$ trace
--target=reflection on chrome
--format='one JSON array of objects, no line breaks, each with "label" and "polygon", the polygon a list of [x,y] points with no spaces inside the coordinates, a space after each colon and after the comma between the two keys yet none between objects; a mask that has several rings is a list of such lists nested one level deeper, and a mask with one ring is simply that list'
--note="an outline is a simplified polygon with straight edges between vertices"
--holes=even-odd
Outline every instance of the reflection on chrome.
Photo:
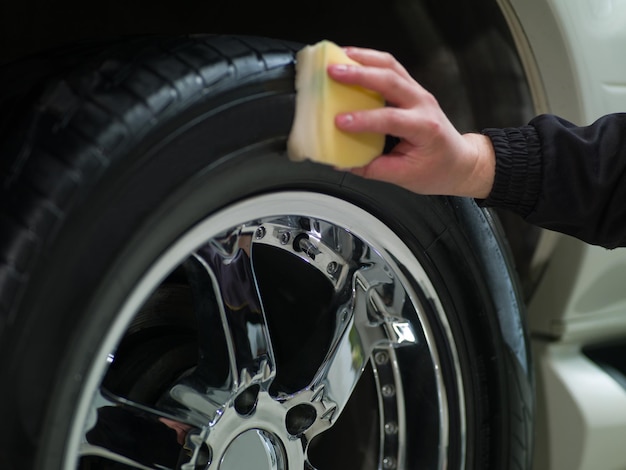
[{"label": "reflection on chrome", "polygon": [[[366,366],[371,363],[379,390],[381,439],[378,468],[393,468],[401,458],[404,420],[398,413],[404,399],[394,359],[395,348],[416,345],[419,337],[415,331],[418,306],[390,264],[368,244],[348,231],[328,222],[301,216],[281,216],[249,221],[222,232],[192,251],[180,264],[188,279],[197,329],[198,351],[195,366],[174,380],[155,403],[140,404],[107,390],[105,386],[93,398],[80,452],[81,456],[98,456],[139,469],[210,469],[235,470],[248,462],[254,468],[274,470],[314,468],[308,457],[309,445],[315,438],[335,424],[346,406]],[[332,294],[328,303],[333,323],[325,356],[305,385],[296,390],[288,390],[275,383],[278,371],[274,349],[277,339],[268,322],[273,313],[266,308],[267,293],[261,287],[257,272],[256,251],[265,249],[276,255],[287,256],[322,275],[330,285]],[[277,277],[299,275],[278,269],[271,274]],[[117,356],[111,351],[108,361],[114,367]],[[387,399],[392,399],[393,406],[381,405]]]}]

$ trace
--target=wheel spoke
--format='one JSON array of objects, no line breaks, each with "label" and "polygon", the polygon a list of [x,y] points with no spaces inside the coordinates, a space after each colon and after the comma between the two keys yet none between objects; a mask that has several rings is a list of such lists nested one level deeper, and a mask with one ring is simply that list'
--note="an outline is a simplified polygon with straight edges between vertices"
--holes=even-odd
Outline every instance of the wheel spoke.
[{"label": "wheel spoke", "polygon": [[214,240],[199,248],[185,264],[192,290],[198,326],[199,352],[199,362],[194,372],[171,388],[170,395],[175,401],[208,418],[208,423],[213,424],[221,415],[225,407],[231,404],[248,389],[258,386],[266,391],[275,375],[274,358],[267,325],[250,257],[252,233],[235,229],[219,242]]},{"label": "wheel spoke", "polygon": [[352,296],[350,301],[344,304],[338,309],[335,333],[327,355],[308,389],[295,396],[290,400],[289,406],[298,406],[302,403],[307,403],[316,410],[316,420],[308,429],[305,434],[309,441],[315,436],[334,424],[346,405],[364,369],[374,350],[378,348],[395,347],[415,344],[417,340],[412,325],[399,314],[404,303],[406,294],[403,288],[393,280],[387,270],[375,264],[354,271],[352,277]]},{"label": "wheel spoke", "polygon": [[[236,460],[234,452],[245,440],[241,437],[252,425],[264,431],[262,442],[279,442],[275,455],[301,468],[316,470],[308,456],[309,444],[314,438],[334,425],[347,405],[374,352],[418,343],[412,325],[405,317],[414,316],[415,302],[380,254],[347,231],[339,230],[334,225],[313,220],[284,218],[240,225],[211,239],[191,253],[182,264],[189,283],[197,333],[197,361],[182,372],[153,408],[116,397],[100,397],[91,414],[98,416],[97,422],[85,434],[80,456],[95,456],[139,468],[212,468],[227,457]],[[308,273],[320,272],[306,288],[329,287],[320,298],[319,309],[328,328],[320,330],[325,356],[318,355],[310,348],[301,348],[302,359],[309,368],[296,388],[283,387],[289,381],[283,377],[271,387],[277,372],[275,359],[272,344],[261,292],[267,296],[267,305],[281,305],[274,296],[274,284],[268,282],[274,257],[278,260],[286,253]],[[152,446],[150,453],[140,454],[136,436],[121,445],[124,428],[134,429],[134,421],[160,426],[160,431],[132,433],[156,441],[162,433],[170,437],[167,444]],[[290,333],[289,325],[272,323],[277,342]],[[107,414],[127,423],[120,426],[106,422]],[[298,295],[289,300],[297,308]],[[94,440],[93,435],[99,433],[107,437]],[[172,449],[163,457],[159,453],[166,448]],[[267,456],[259,450],[259,457]]]},{"label": "wheel spoke", "polygon": [[105,392],[96,395],[93,401],[90,414],[92,421],[85,431],[80,448],[81,457],[94,456],[121,463],[137,469],[153,469],[174,468],[186,453],[185,446],[186,437],[191,431],[195,432],[195,427],[180,418]]}]

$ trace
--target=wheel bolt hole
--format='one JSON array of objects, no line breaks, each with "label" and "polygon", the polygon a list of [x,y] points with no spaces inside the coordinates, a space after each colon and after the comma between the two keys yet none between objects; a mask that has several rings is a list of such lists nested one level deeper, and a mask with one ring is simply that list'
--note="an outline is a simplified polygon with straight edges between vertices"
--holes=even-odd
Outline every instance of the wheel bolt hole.
[{"label": "wheel bolt hole", "polygon": [[315,408],[311,405],[304,403],[292,407],[287,413],[286,418],[286,428],[289,434],[293,436],[299,436],[312,426],[317,418],[317,413]]},{"label": "wheel bolt hole", "polygon": [[249,416],[255,411],[259,393],[260,389],[260,385],[252,385],[238,395],[235,399],[234,403],[234,407],[238,414],[245,416]]},{"label": "wheel bolt hole", "polygon": [[212,452],[210,448],[206,443],[202,443],[198,451],[198,452],[195,464],[195,468],[198,470],[204,470],[211,463],[212,457]]}]

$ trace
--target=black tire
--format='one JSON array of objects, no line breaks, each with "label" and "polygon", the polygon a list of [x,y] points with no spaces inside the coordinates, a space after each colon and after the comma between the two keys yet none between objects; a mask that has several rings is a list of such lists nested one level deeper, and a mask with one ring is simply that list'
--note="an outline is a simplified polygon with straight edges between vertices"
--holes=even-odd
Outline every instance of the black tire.
[{"label": "black tire", "polygon": [[[4,123],[3,188],[0,218],[0,415],[0,465],[1,469],[118,468],[176,468],[191,457],[198,468],[223,454],[233,459],[249,437],[275,450],[268,456],[297,467],[308,458],[289,447],[297,441],[317,468],[406,468],[529,469],[532,435],[532,371],[514,275],[491,214],[462,199],[422,197],[311,163],[289,163],[284,145],[293,115],[293,44],[260,38],[205,37],[139,40],[115,45],[82,60],[72,71],[47,82],[21,121]],[[258,297],[245,298],[245,326],[270,345],[255,357],[234,326],[232,301],[214,293],[211,275],[227,283],[211,257],[233,264],[244,252],[234,250],[231,242],[254,251],[236,285],[257,284],[267,317],[253,307]],[[223,385],[229,391],[218,421],[207,436],[206,410],[171,401],[176,386],[198,399],[208,392],[215,399]],[[350,344],[353,365],[340,372],[354,378],[355,390],[342,396],[335,381],[319,366],[339,367],[332,345]],[[115,465],[92,450],[77,458],[80,439],[117,454]],[[338,280],[343,269],[366,280],[353,285]],[[178,422],[179,433],[156,425],[161,417]],[[379,333],[384,325],[399,329],[400,337]],[[122,454],[146,467],[120,464]],[[175,444],[177,438],[186,439],[187,453]],[[224,364],[243,374],[239,379]]]}]

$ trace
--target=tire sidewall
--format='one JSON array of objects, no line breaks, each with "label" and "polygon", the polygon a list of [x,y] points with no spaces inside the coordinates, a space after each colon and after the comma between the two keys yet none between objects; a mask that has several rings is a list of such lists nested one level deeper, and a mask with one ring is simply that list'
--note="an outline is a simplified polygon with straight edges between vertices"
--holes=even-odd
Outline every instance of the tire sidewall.
[{"label": "tire sidewall", "polygon": [[[186,231],[206,217],[235,202],[260,194],[285,190],[307,190],[339,197],[362,207],[389,225],[408,245],[433,279],[455,330],[461,356],[467,358],[466,371],[476,370],[472,356],[478,348],[476,331],[486,325],[493,339],[484,348],[492,353],[501,347],[497,322],[493,317],[493,304],[476,260],[466,258],[467,270],[439,270],[437,259],[449,263],[457,256],[467,256],[473,248],[463,235],[448,199],[419,197],[380,183],[367,181],[312,163],[290,163],[285,153],[285,137],[291,125],[294,96],[288,86],[268,94],[265,88],[243,86],[238,90],[205,100],[177,115],[127,152],[127,156],[108,171],[67,219],[30,282],[30,294],[24,301],[9,346],[21,358],[19,367],[9,366],[1,383],[15,383],[16,406],[2,405],[11,422],[18,423],[27,438],[20,441],[38,449],[35,469],[62,469],[66,439],[85,380],[97,357],[105,333],[109,330],[125,300],[154,261]],[[483,310],[476,326],[464,331],[470,322],[461,318],[470,308],[479,306]],[[488,388],[490,377],[478,379],[467,372],[468,390]],[[454,234],[443,250],[434,249],[445,232]],[[474,292],[471,296],[459,297],[459,292]],[[33,448],[20,450],[32,455]]]}]

